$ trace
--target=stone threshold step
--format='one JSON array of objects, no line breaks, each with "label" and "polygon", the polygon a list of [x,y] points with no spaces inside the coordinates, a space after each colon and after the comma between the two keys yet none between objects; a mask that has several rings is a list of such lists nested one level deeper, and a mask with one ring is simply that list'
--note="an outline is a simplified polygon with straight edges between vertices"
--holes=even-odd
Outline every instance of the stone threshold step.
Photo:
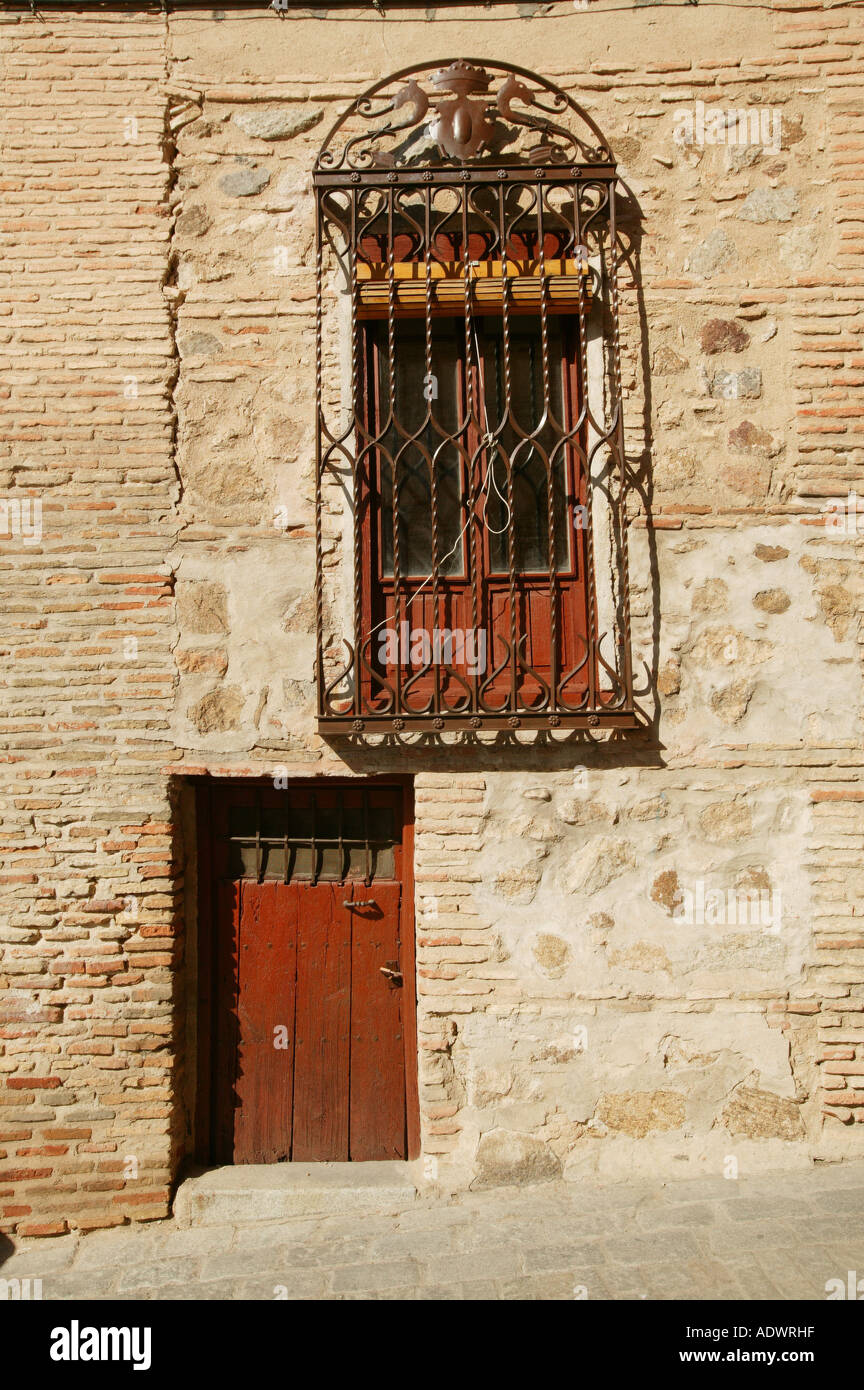
[{"label": "stone threshold step", "polygon": [[419,1173],[414,1162],[289,1163],[227,1166],[190,1173],[178,1186],[172,1211],[180,1227],[241,1223],[283,1221],[290,1218],[349,1213],[389,1213],[407,1209],[417,1198]]}]

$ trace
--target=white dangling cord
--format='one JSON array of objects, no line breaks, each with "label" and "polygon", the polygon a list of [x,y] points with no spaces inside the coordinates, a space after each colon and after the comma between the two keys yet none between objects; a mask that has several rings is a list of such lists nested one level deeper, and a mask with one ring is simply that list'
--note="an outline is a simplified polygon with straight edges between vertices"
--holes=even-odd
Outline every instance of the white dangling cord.
[{"label": "white dangling cord", "polygon": [[[480,397],[483,413],[486,433],[483,440],[488,452],[486,475],[481,488],[485,495],[483,513],[484,523],[488,532],[494,535],[505,534],[510,527],[512,516],[511,509],[507,500],[502,494],[498,486],[494,468],[494,459],[497,453],[497,448],[493,435],[489,430],[488,413],[486,406],[485,391],[481,388],[486,383],[481,383]],[[495,493],[503,504],[507,514],[504,526],[498,530],[488,524],[487,512],[489,499],[489,486],[490,476]],[[472,322],[476,358],[479,372],[481,360],[476,322]]]},{"label": "white dangling cord", "polygon": [[[494,469],[494,458],[497,451],[492,435],[487,433],[484,438],[490,453],[486,479],[483,488],[485,495],[483,515],[486,528],[489,534],[496,535],[504,534],[509,530],[511,519],[511,510],[508,502],[498,487]],[[487,512],[489,499],[488,483],[490,478],[495,492],[505,507],[507,514],[507,518],[503,527],[497,529],[492,527],[488,522]]]}]

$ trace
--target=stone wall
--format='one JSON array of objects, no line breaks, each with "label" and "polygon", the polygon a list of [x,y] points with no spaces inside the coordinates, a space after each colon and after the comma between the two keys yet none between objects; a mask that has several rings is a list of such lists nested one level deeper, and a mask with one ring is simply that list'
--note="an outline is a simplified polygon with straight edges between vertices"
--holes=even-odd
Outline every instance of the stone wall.
[{"label": "stone wall", "polygon": [[[2,539],[5,752],[0,979],[0,1228],[41,1233],[162,1215],[191,1130],[187,1050],[193,845],[182,793],[188,777],[414,772],[423,1172],[450,1186],[582,1174],[789,1165],[861,1151],[864,1111],[864,936],[861,932],[860,543],[846,500],[861,478],[864,365],[864,109],[859,12],[785,0],[772,8],[639,10],[518,15],[515,9],[286,18],[248,13],[2,16],[3,315],[0,319],[1,496],[30,508]],[[313,230],[310,167],[326,126],[371,81],[412,62],[463,55],[521,63],[571,89],[612,141],[632,204],[622,315],[627,444],[642,494],[631,537],[634,639],[650,728],[639,739],[347,753],[316,738],[313,717]],[[697,105],[779,114],[782,136],[763,145],[700,144]],[[733,901],[767,906],[767,920],[728,920]],[[338,568],[341,519],[332,516],[328,560]],[[724,894],[724,914],[685,911]],[[40,502],[41,537],[22,524]]]}]

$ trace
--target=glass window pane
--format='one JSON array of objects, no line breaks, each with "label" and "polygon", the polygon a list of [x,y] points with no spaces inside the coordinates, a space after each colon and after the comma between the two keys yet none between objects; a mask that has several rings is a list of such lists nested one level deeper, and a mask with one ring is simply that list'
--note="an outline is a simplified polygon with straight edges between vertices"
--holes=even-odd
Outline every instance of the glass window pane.
[{"label": "glass window pane", "polygon": [[364,840],[364,815],[362,807],[346,807],[344,813],[344,839],[349,840]]},{"label": "glass window pane", "polygon": [[340,819],[338,807],[318,807],[317,809],[315,832],[315,837],[317,841],[332,840],[338,840],[340,831]]},{"label": "glass window pane", "polygon": [[253,806],[240,806],[234,805],[229,808],[229,833],[230,837],[254,838],[256,834],[257,820],[257,808]]},{"label": "glass window pane", "polygon": [[[431,370],[427,373],[425,322],[399,319],[395,327],[395,386],[394,417],[379,453],[379,473],[381,493],[381,542],[383,574],[394,574],[393,474],[396,469],[398,501],[400,568],[401,576],[425,576],[431,573],[436,539],[439,572],[444,575],[464,574],[464,537],[463,468],[458,449],[447,440],[458,432],[461,412],[460,349],[454,325],[450,320],[432,322]],[[389,414],[390,402],[387,338],[382,325],[377,334],[379,373],[379,418],[382,426]],[[432,486],[433,468],[436,484],[437,522],[433,509]],[[416,443],[405,437],[415,435]]]},{"label": "glass window pane", "polygon": [[291,808],[288,819],[289,829],[289,838],[297,840],[311,839],[313,826],[313,814],[311,808]]},{"label": "glass window pane", "polygon": [[369,807],[369,835],[371,840],[384,841],[393,840],[393,812],[391,808],[375,807]]},{"label": "glass window pane", "polygon": [[261,834],[263,838],[275,838],[282,839],[288,831],[288,813],[287,808],[279,808],[261,807]]},{"label": "glass window pane", "polygon": [[[486,513],[492,569],[497,572],[508,570],[508,530],[512,541],[514,569],[519,572],[548,570],[550,562],[549,531],[549,473],[551,468],[556,568],[569,569],[570,557],[567,517],[566,450],[561,444],[565,428],[560,331],[549,329],[549,413],[552,418],[540,428],[545,409],[541,326],[532,319],[511,324],[509,362],[510,386],[510,412],[508,416],[503,335],[500,322],[488,321],[484,335],[484,404],[489,432],[496,434],[496,446],[489,451]],[[508,464],[512,475],[512,519],[508,527]]]}]

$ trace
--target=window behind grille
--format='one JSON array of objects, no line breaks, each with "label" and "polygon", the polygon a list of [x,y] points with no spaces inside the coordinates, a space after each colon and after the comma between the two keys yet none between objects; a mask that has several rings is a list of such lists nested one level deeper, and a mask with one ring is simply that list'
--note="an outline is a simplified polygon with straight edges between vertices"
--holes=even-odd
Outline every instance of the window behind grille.
[{"label": "window behind grille", "polygon": [[[566,94],[521,69],[457,62],[439,71],[423,68],[382,81],[344,114],[325,141],[314,173],[318,203],[318,478],[317,593],[319,724],[323,730],[557,727],[635,724],[629,646],[623,444],[618,355],[618,272],[614,162],[597,128]],[[339,414],[326,372],[342,351],[328,293],[341,281],[350,295],[350,397]],[[331,494],[335,511],[348,499],[351,579],[337,600],[339,561],[328,558],[323,510]],[[485,664],[464,660],[468,635],[485,643]],[[605,549],[602,593],[594,580],[597,538]],[[588,376],[590,334],[599,339],[594,389]],[[587,127],[588,142],[566,130],[567,121]],[[338,615],[349,611],[350,623],[340,641]]]}]

